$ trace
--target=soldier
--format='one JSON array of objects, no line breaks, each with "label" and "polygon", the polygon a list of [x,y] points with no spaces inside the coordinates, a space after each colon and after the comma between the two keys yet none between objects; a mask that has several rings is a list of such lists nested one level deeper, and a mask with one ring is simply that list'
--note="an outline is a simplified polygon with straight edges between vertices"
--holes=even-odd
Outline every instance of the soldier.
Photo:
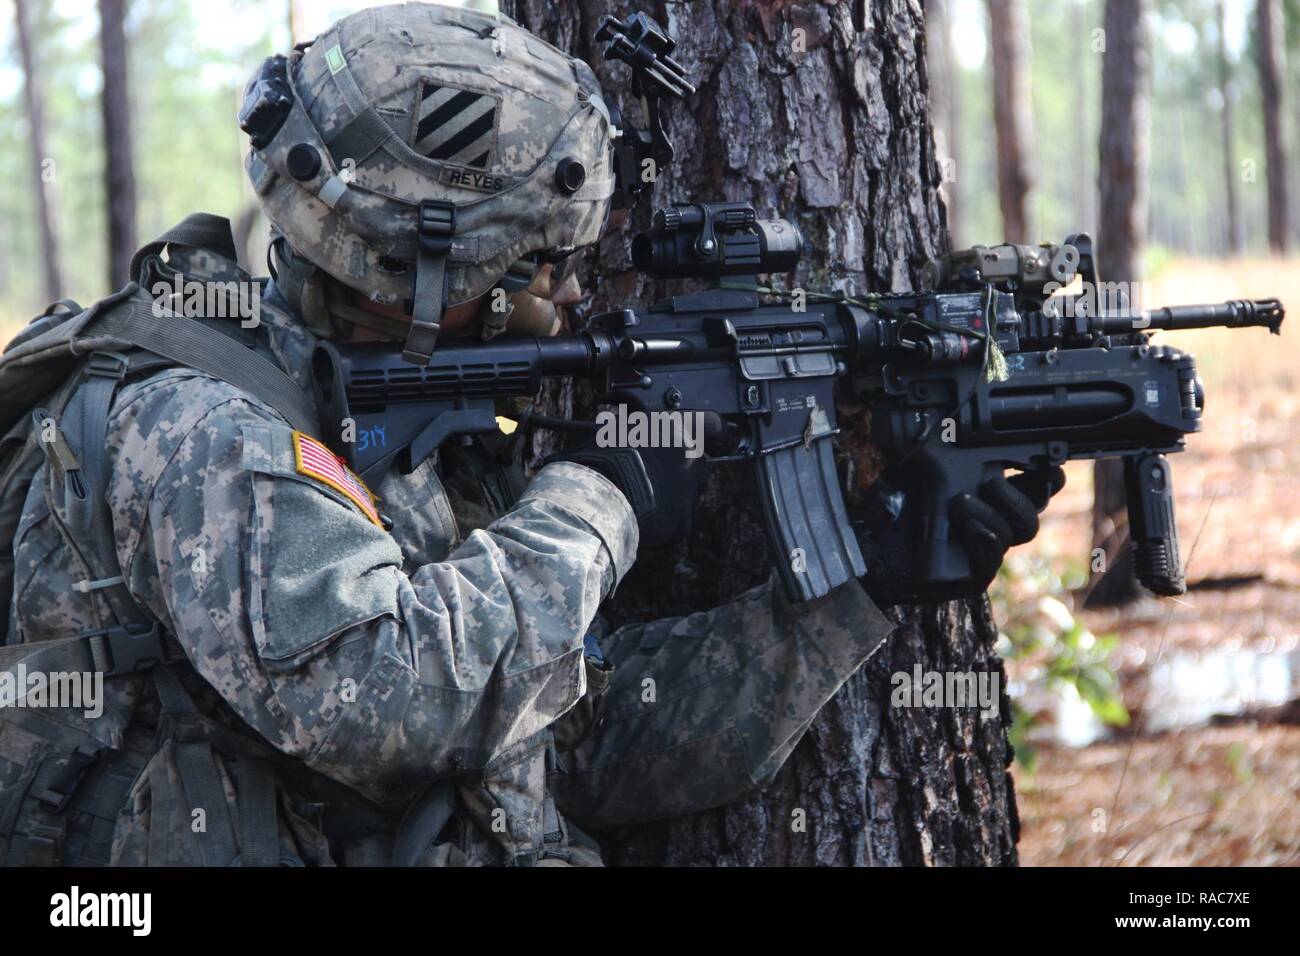
[{"label": "soldier", "polygon": [[[20,337],[9,363],[75,339],[95,354],[37,415],[33,473],[13,535],[8,645],[46,668],[88,659],[107,677],[104,715],[92,720],[68,709],[0,711],[0,853],[7,862],[241,865],[599,863],[597,844],[580,830],[680,814],[735,801],[770,782],[822,706],[889,634],[890,570],[908,566],[903,543],[874,542],[874,575],[795,609],[769,584],[709,612],[627,627],[596,641],[592,620],[644,546],[669,543],[685,533],[699,475],[677,450],[644,451],[646,479],[666,506],[636,518],[612,450],[588,448],[546,464],[526,485],[482,448],[448,448],[407,475],[391,472],[372,493],[324,444],[306,396],[316,342],[400,339],[417,366],[441,336],[494,334],[504,323],[491,293],[504,289],[515,327],[547,332],[575,288],[563,259],[601,235],[612,190],[609,115],[591,70],[501,17],[410,3],[361,11],[258,73],[240,117],[252,143],[247,172],[273,226],[273,279],[260,289],[259,322],[156,315],[158,282],[249,283],[212,218],[193,217],[136,256],[133,285],[74,319]],[[990,577],[1010,544],[1030,539],[1052,488],[1002,482],[964,505],[964,535]]]}]

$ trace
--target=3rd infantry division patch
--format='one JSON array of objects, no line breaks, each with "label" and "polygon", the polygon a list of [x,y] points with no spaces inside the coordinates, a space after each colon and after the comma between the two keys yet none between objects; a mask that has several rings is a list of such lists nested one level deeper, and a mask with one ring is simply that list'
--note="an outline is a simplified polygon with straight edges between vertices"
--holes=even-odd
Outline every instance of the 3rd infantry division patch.
[{"label": "3rd infantry division patch", "polygon": [[417,109],[412,145],[416,152],[429,158],[445,162],[485,169],[490,166],[495,143],[498,99],[492,95],[442,85],[426,80],[420,84],[420,101]]}]

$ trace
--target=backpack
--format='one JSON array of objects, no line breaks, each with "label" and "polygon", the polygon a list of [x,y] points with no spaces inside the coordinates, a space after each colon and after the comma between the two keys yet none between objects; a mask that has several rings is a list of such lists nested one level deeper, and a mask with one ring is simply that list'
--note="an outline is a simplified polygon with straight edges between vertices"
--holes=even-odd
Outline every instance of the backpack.
[{"label": "backpack", "polygon": [[[107,498],[106,427],[116,390],[130,375],[180,365],[212,375],[258,397],[300,430],[319,434],[313,402],[279,365],[211,325],[171,314],[157,315],[153,298],[135,281],[85,310],[67,299],[48,308],[9,344],[0,358],[0,617],[7,635],[0,643],[0,676],[17,688],[19,673],[101,673],[107,678],[149,671],[161,706],[158,738],[151,743],[132,739],[125,695],[105,695],[106,712],[92,720],[75,708],[0,708],[0,861],[27,865],[109,861],[160,863],[271,865],[300,863],[286,842],[315,862],[329,862],[324,838],[293,809],[274,769],[282,757],[262,741],[240,737],[200,715],[173,669],[185,654],[133,600],[118,565]],[[102,592],[115,623],[107,628],[46,641],[16,644],[13,543],[33,481],[44,463],[62,479],[68,538],[94,574],[82,587]],[[200,249],[235,262],[235,248],[227,219],[195,213],[137,252],[129,273],[138,280],[168,245]],[[202,833],[191,828],[191,807],[207,816]],[[69,827],[70,808],[77,809],[77,826]],[[130,835],[147,833],[145,846]],[[80,787],[92,775],[95,788]]]},{"label": "backpack", "polygon": [[[16,336],[0,356],[0,512],[0,545],[12,541],[30,482],[45,459],[80,481],[99,482],[103,465],[103,429],[116,387],[124,378],[147,368],[183,365],[209,374],[251,393],[274,408],[297,429],[319,434],[313,402],[280,367],[208,325],[176,316],[155,314],[153,300],[134,280],[118,292],[84,310],[69,299],[54,304]],[[228,219],[201,213],[190,216],[136,253],[131,264],[131,276],[139,276],[149,260],[170,244],[206,250],[234,262],[235,250]],[[88,408],[81,427],[81,461],[57,425],[71,397],[78,394]],[[12,553],[7,549],[0,553],[0,621],[9,622],[13,580]]]}]

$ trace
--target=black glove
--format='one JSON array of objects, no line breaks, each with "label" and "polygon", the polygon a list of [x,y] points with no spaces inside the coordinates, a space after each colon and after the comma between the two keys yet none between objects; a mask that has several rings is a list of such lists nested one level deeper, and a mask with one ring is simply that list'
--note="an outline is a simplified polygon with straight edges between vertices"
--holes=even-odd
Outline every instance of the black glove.
[{"label": "black glove", "polygon": [[968,494],[958,496],[950,506],[954,530],[966,551],[974,577],[980,582],[979,591],[985,590],[995,577],[1009,548],[1032,540],[1039,531],[1039,515],[1045,508],[1051,497],[1063,487],[1065,480],[1064,472],[1059,466],[1047,470],[1021,473],[1008,478],[1002,476],[984,481],[978,488],[978,497]]},{"label": "black glove", "polygon": [[878,607],[907,603],[930,603],[977,596],[987,590],[1011,547],[1032,540],[1039,530],[1038,516],[1050,500],[1064,485],[1065,475],[1059,467],[988,479],[979,486],[977,495],[961,494],[951,501],[949,515],[954,536],[966,550],[973,580],[962,586],[916,584],[915,578],[916,516],[914,512],[916,502],[894,488],[886,478],[876,482],[869,496],[866,521],[859,525],[859,540],[869,570],[860,581]]},{"label": "black glove", "polygon": [[662,548],[689,537],[694,508],[698,499],[704,468],[700,461],[686,458],[684,449],[667,447],[637,449],[618,447],[601,447],[592,443],[569,452],[554,456],[546,461],[571,461],[596,470],[618,486],[628,500],[638,520],[641,548]]}]

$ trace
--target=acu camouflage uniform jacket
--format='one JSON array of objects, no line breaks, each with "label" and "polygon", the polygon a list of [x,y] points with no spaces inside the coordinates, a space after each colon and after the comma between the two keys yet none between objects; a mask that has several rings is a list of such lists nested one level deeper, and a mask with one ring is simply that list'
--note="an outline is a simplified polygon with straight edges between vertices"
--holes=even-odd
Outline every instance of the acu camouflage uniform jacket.
[{"label": "acu camouflage uniform jacket", "polygon": [[[637,557],[637,523],[620,491],[599,474],[571,462],[547,465],[502,515],[485,515],[488,499],[454,493],[431,459],[409,475],[390,474],[375,491],[392,532],[374,523],[354,494],[304,473],[300,437],[268,405],[202,372],[175,366],[130,380],[118,389],[109,418],[109,498],[118,560],[133,598],[180,646],[175,665],[106,681],[109,704],[93,733],[104,744],[57,819],[22,790],[45,740],[0,718],[0,855],[46,829],[58,835],[51,862],[186,863],[277,862],[251,846],[256,827],[278,835],[279,863],[385,863],[392,859],[394,831],[412,800],[437,780],[457,797],[455,818],[405,859],[425,863],[600,862],[595,844],[567,820],[591,829],[690,812],[740,799],[770,781],[825,702],[875,649],[892,627],[855,582],[810,605],[793,607],[769,584],[711,611],[623,628],[583,651],[593,617]],[[47,641],[106,624],[102,596],[73,589],[87,572],[63,533],[48,476],[37,474],[14,545],[15,587],[9,643]],[[256,338],[306,389],[314,336],[270,295]],[[225,278],[235,267],[211,254],[173,248],[171,264],[193,276]],[[259,820],[254,805],[258,793],[275,808]],[[193,784],[198,764],[219,787]],[[247,771],[258,765],[274,768],[268,780]]]}]

